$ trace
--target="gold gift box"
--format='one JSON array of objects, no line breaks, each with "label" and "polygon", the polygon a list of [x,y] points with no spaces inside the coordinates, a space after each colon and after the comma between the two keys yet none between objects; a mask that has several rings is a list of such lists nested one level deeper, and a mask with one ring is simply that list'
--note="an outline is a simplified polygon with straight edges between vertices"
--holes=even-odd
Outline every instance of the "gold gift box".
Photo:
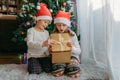
[{"label": "gold gift box", "polygon": [[52,46],[52,63],[69,63],[70,62],[71,52],[71,48],[67,46],[67,42],[71,41],[70,40],[70,37],[68,33],[53,33],[55,34],[51,34],[50,37],[52,39],[56,40],[55,44],[53,45]]}]

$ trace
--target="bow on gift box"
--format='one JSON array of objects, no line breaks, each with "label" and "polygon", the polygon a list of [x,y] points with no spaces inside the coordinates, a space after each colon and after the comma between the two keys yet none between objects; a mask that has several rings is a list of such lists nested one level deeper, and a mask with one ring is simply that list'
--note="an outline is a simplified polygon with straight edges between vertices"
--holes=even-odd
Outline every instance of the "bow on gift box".
[{"label": "bow on gift box", "polygon": [[[67,46],[67,42],[71,41],[69,39],[68,40],[68,35],[63,37],[64,34],[57,34],[57,39],[54,45],[51,46],[55,48],[53,49],[57,48],[57,45],[60,45],[60,50],[59,51],[65,51],[69,50],[69,47]],[[52,50],[54,51],[58,51],[58,48],[57,50]],[[67,39],[65,39],[66,37]],[[56,38],[55,37],[55,39],[56,39]]]}]

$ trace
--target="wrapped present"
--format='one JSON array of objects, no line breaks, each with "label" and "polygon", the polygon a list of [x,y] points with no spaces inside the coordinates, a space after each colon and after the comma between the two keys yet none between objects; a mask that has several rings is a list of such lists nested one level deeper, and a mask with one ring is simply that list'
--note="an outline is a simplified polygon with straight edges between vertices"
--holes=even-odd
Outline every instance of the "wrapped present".
[{"label": "wrapped present", "polygon": [[67,33],[53,33],[55,34],[51,34],[50,37],[52,39],[56,40],[55,44],[53,45],[52,46],[52,63],[69,63],[70,61],[71,53],[71,49],[68,45],[67,47],[67,42],[71,41],[70,40],[69,34]]},{"label": "wrapped present", "polygon": [[67,33],[60,33],[62,34],[58,33],[60,34],[56,33],[58,34],[52,34],[51,33],[50,38],[56,40],[55,44],[53,45],[52,46],[52,50],[53,52],[64,51],[70,51],[70,47],[67,46],[67,42],[71,41],[70,40],[69,34]]},{"label": "wrapped present", "polygon": [[69,51],[64,52],[66,51],[61,51],[63,52],[53,52],[52,55],[52,63],[69,63],[70,62],[70,58],[71,54]]}]

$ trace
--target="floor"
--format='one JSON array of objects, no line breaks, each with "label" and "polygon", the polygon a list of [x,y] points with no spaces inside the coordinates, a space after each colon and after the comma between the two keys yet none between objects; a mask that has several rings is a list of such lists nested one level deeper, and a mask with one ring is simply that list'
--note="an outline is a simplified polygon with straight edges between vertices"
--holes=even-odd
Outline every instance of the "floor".
[{"label": "floor", "polygon": [[38,75],[34,74],[29,75],[27,71],[27,65],[25,64],[1,64],[0,67],[0,80],[109,80],[108,77],[107,73],[105,69],[100,69],[102,68],[97,67],[94,65],[89,64],[85,65],[86,64],[81,64],[81,74],[79,78],[75,79],[69,78],[68,76],[64,75],[60,77],[55,77],[50,74],[42,73]]},{"label": "floor", "polygon": [[65,75],[61,77],[57,78],[52,76],[52,75],[44,73],[43,73],[39,75],[29,75],[27,71],[27,64],[21,64],[22,62],[22,60],[20,60],[20,55],[16,54],[14,54],[2,55],[4,54],[0,55],[0,80],[109,80],[108,77],[108,75],[106,69],[102,68],[99,67],[90,63],[86,64],[81,64],[81,76],[79,78],[75,79],[70,78]]}]

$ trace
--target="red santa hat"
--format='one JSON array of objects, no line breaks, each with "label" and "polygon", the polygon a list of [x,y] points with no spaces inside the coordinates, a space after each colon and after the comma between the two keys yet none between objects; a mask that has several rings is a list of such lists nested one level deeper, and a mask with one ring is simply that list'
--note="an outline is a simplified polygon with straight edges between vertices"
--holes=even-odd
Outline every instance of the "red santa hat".
[{"label": "red santa hat", "polygon": [[52,18],[51,14],[49,10],[50,9],[48,9],[46,4],[42,3],[40,3],[40,7],[36,15],[36,21],[39,20],[50,20],[51,22]]},{"label": "red santa hat", "polygon": [[54,19],[54,24],[58,23],[62,23],[68,25],[66,26],[70,27],[70,18],[71,16],[69,12],[65,12],[60,10],[61,11],[58,11]]}]

